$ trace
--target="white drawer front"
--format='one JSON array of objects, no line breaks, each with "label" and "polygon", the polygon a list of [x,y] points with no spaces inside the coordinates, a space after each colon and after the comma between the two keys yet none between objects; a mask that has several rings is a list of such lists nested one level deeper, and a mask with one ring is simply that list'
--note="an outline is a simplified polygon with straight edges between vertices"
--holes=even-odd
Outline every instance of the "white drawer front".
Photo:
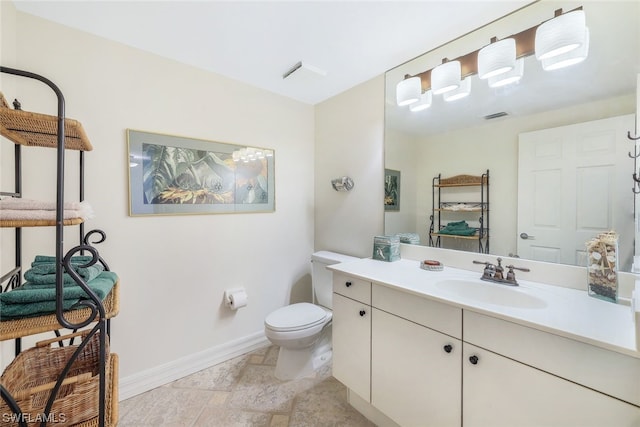
[{"label": "white drawer front", "polygon": [[640,359],[635,358],[556,335],[465,310],[464,315],[464,341],[513,359],[618,398],[630,403],[640,406]]},{"label": "white drawer front", "polygon": [[377,308],[435,330],[459,339],[462,339],[462,309],[455,307],[402,291],[398,291],[381,285],[373,285],[372,290],[372,305]]},{"label": "white drawer front", "polygon": [[336,293],[369,305],[371,304],[371,283],[367,281],[355,278],[335,272],[333,274],[333,291]]}]

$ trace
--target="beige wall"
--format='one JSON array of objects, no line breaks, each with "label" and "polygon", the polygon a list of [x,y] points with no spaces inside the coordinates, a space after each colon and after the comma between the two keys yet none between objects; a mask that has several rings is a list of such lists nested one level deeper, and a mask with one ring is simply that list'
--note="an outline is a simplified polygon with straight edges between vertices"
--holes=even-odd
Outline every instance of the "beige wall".
[{"label": "beige wall", "polygon": [[[121,313],[112,321],[112,349],[121,356],[120,377],[122,399],[221,360],[239,350],[264,343],[263,320],[268,313],[284,304],[311,299],[310,256],[315,248],[368,257],[373,235],[382,233],[383,125],[383,75],[316,106],[308,106],[208,72],[200,70],[15,11],[11,3],[2,2],[2,46],[8,43],[16,55],[2,54],[3,65],[36,72],[49,78],[61,88],[67,101],[67,116],[81,121],[95,148],[86,155],[86,197],[98,215],[86,224],[87,230],[98,228],[106,231],[108,239],[97,248],[121,279]],[[128,217],[126,132],[128,128],[226,142],[274,148],[276,155],[276,213],[256,214],[139,217]],[[46,200],[54,199],[55,153],[52,149],[24,149],[24,197]],[[2,86],[7,98],[18,97],[26,110],[55,114],[55,96],[42,84],[12,77]],[[54,251],[54,230],[25,230],[23,263],[28,263],[34,255]],[[224,289],[243,285],[249,293],[249,305],[233,314],[221,305]],[[77,200],[77,153],[67,153],[66,200]],[[2,187],[12,187],[12,144],[2,143]],[[2,229],[2,272],[13,264],[13,231]],[[347,174],[355,180],[355,189],[348,193],[336,193],[329,180]],[[67,249],[77,244],[77,227],[69,227],[64,234]],[[13,344],[2,343],[2,366],[12,360]]]},{"label": "beige wall", "polygon": [[[19,12],[15,18],[16,57],[3,57],[4,65],[36,72],[49,78],[61,88],[67,101],[67,116],[81,121],[95,149],[86,155],[86,198],[96,211],[96,218],[87,222],[87,230],[99,228],[107,232],[108,240],[97,248],[121,280],[121,313],[112,323],[112,349],[121,356],[121,377],[125,382],[143,373],[204,353],[215,359],[217,350],[263,340],[263,320],[268,313],[290,301],[310,298],[310,256],[313,250],[314,160],[314,107],[216,75],[149,54]],[[275,213],[146,217],[128,217],[127,145],[124,132],[128,128],[226,142],[267,147],[275,150],[276,208]],[[54,200],[55,150],[25,148],[24,197]],[[25,110],[55,114],[55,99],[50,90],[38,82],[20,81],[17,89],[8,90],[7,98],[19,97]],[[54,252],[53,230],[25,230],[24,263],[29,263],[35,254]],[[249,306],[234,313],[222,306],[223,290],[244,285],[249,295]],[[77,200],[77,154],[69,153],[67,164],[67,200]],[[64,236],[67,248],[77,244],[77,227],[68,227]],[[4,342],[5,363],[13,350]],[[3,231],[3,251],[11,236]],[[2,173],[11,166],[3,156]],[[13,260],[3,260],[3,271]]]},{"label": "beige wall", "polygon": [[418,215],[419,211],[417,205],[418,193],[431,190],[417,179],[418,168],[423,167],[416,155],[416,148],[418,144],[417,137],[389,129],[385,129],[385,152],[384,156],[385,168],[400,172],[400,209],[396,211],[386,211],[384,217],[384,234],[391,234],[411,232],[418,232],[422,244],[428,244],[428,225],[425,226],[423,215]]},{"label": "beige wall", "polygon": [[[315,250],[330,250],[361,257],[371,257],[373,236],[383,232],[383,181],[384,77],[379,76],[317,105],[315,111]],[[331,185],[331,180],[346,175],[353,179],[356,186],[349,192],[336,192]]]}]

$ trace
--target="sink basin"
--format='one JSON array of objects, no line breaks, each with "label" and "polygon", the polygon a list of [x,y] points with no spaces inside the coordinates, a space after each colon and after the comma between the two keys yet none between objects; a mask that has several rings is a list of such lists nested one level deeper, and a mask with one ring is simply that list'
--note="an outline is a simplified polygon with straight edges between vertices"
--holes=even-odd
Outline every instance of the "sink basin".
[{"label": "sink basin", "polygon": [[539,309],[547,306],[545,301],[537,297],[523,292],[519,287],[511,287],[496,283],[484,282],[480,280],[448,279],[436,283],[437,287],[453,296],[472,300],[483,303],[508,307],[531,309]]}]

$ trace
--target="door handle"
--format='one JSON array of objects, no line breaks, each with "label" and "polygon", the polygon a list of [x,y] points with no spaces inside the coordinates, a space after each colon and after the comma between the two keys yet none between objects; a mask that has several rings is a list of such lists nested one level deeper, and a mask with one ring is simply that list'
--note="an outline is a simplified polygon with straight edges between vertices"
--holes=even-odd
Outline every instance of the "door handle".
[{"label": "door handle", "polygon": [[524,232],[520,234],[520,238],[524,240],[533,239],[535,239],[535,236],[528,235],[528,234]]}]

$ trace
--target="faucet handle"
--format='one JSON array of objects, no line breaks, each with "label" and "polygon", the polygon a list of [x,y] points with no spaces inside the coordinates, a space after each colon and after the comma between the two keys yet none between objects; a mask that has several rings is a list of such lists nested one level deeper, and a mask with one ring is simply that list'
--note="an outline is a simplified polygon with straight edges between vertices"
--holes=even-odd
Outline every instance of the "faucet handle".
[{"label": "faucet handle", "polygon": [[531,269],[527,268],[516,267],[512,265],[509,265],[505,267],[509,269],[508,270],[505,281],[513,285],[518,285],[516,279],[514,270],[524,271],[525,272],[529,272],[530,270]]},{"label": "faucet handle", "polygon": [[528,268],[516,267],[512,265],[509,265],[505,267],[511,270],[517,270],[525,272],[529,272],[532,271]]}]

